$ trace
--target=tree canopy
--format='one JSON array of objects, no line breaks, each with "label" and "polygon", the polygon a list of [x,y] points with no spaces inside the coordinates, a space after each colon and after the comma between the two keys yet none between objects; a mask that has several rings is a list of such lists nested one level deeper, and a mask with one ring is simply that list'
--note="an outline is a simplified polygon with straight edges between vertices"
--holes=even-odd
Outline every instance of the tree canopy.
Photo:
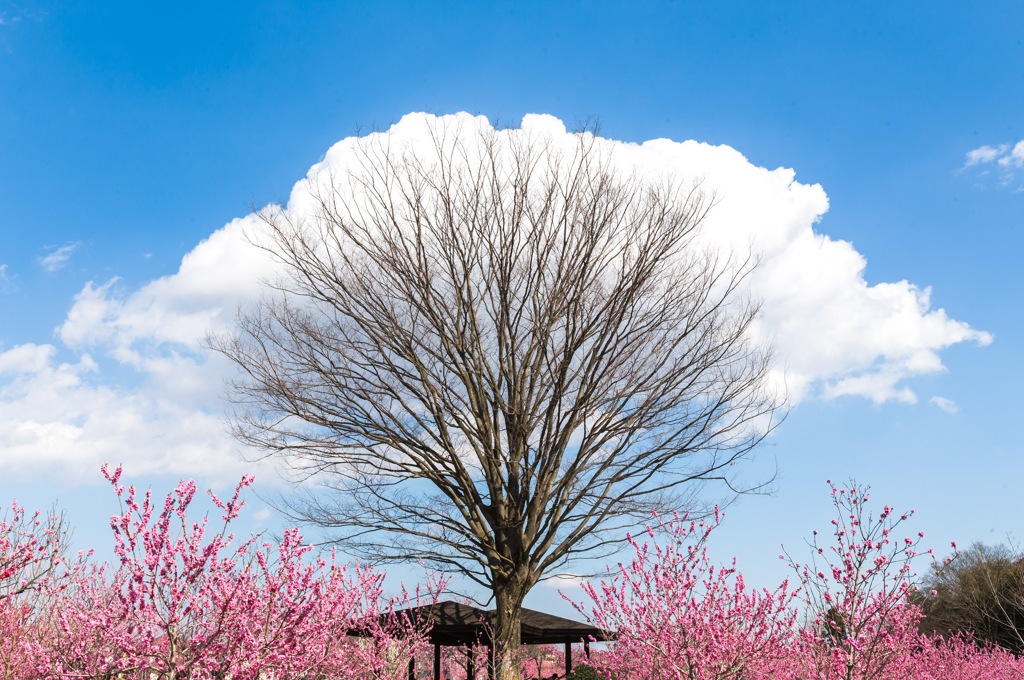
[{"label": "tree canopy", "polygon": [[382,561],[418,559],[473,580],[492,591],[497,604],[496,640],[512,649],[523,597],[542,578],[555,574],[574,558],[602,551],[658,509],[688,508],[701,481],[732,481],[733,467],[773,428],[781,401],[767,381],[771,353],[748,336],[759,306],[740,291],[757,258],[707,249],[701,236],[702,220],[714,202],[696,183],[619,168],[599,137],[583,131],[566,143],[522,130],[496,130],[476,120],[455,124],[440,118],[414,144],[383,132],[359,139],[346,173],[314,172],[287,208],[272,206],[261,212],[267,229],[252,240],[279,260],[285,273],[259,305],[241,312],[236,335],[215,342],[244,375],[234,385],[237,437],[314,477],[320,488],[298,492],[291,507],[296,516],[329,528],[357,555]]},{"label": "tree canopy", "polygon": [[953,634],[959,632],[969,633],[976,642],[996,645],[1016,654],[1024,654],[1024,555],[1004,545],[992,546],[976,543],[956,557],[947,567],[926,579],[915,597],[926,615],[919,626],[924,633]]}]

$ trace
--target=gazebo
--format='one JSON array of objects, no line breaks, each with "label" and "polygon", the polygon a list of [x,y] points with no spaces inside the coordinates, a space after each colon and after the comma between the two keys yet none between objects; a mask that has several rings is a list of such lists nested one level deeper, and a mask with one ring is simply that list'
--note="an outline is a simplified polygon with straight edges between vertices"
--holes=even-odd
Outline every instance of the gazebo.
[{"label": "gazebo", "polygon": [[[471,679],[474,674],[473,647],[483,645],[487,647],[489,659],[493,659],[494,648],[490,633],[495,615],[495,610],[483,610],[472,606],[451,601],[443,601],[436,604],[402,610],[398,613],[408,617],[416,624],[425,628],[429,627],[428,640],[434,645],[433,666],[433,680],[440,680],[442,646],[457,646],[467,648],[466,675]],[[537,611],[523,608],[521,614],[521,641],[523,645],[565,644],[565,673],[569,673],[572,668],[572,644],[582,642],[585,655],[589,658],[589,642],[610,640],[613,634],[584,623]],[[415,679],[415,660],[409,660],[409,680]],[[493,664],[489,664],[488,677],[493,680]]]}]

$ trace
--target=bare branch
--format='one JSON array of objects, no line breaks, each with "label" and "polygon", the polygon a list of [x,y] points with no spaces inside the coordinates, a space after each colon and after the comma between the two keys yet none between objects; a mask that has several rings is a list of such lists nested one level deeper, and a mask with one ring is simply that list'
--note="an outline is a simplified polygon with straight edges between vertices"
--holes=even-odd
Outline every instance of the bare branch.
[{"label": "bare branch", "polygon": [[713,480],[732,481],[731,469],[771,431],[782,404],[765,385],[771,353],[747,338],[759,306],[740,292],[756,261],[747,255],[727,256],[701,248],[701,224],[713,202],[698,185],[621,175],[590,133],[581,133],[573,150],[511,132],[466,130],[441,124],[434,128],[430,152],[392,145],[387,134],[367,137],[359,149],[357,168],[344,177],[319,175],[308,180],[309,205],[302,210],[265,209],[266,235],[253,239],[281,262],[288,274],[259,305],[240,314],[237,335],[213,340],[215,347],[241,367],[243,378],[232,385],[237,438],[270,455],[280,455],[324,487],[295,496],[293,514],[333,530],[356,553],[375,560],[422,559],[493,589],[501,607],[502,592],[513,592],[513,608],[539,579],[577,556],[598,554],[623,537],[623,528],[647,521],[652,510],[693,502],[687,491]]}]

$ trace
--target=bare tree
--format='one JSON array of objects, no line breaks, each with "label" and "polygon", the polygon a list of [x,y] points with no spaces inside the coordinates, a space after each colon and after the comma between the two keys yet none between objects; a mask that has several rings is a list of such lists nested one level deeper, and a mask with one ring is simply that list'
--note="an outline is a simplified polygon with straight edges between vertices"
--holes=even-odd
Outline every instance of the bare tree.
[{"label": "bare tree", "polygon": [[268,235],[252,238],[281,262],[288,273],[262,303],[240,314],[237,334],[213,342],[244,371],[233,387],[236,436],[270,455],[279,455],[335,493],[305,493],[291,505],[299,517],[336,530],[349,550],[377,561],[420,559],[489,588],[496,603],[495,643],[506,651],[519,647],[519,612],[528,590],[571,560],[604,549],[656,509],[686,507],[698,482],[730,479],[730,466],[751,451],[772,427],[781,402],[766,387],[769,351],[747,339],[758,306],[738,293],[754,259],[725,257],[701,246],[701,224],[712,202],[697,186],[617,172],[599,138],[581,132],[571,148],[522,132],[457,127],[441,122],[427,147],[398,146],[386,133],[361,139],[357,164],[343,176],[322,175],[308,179],[310,202],[302,211],[263,210]]}]

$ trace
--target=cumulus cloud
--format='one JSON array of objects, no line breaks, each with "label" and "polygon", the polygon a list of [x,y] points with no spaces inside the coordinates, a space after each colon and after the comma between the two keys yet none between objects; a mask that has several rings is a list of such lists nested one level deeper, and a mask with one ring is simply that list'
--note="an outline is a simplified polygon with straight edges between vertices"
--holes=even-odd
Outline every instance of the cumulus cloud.
[{"label": "cumulus cloud", "polygon": [[[125,289],[118,279],[83,286],[56,335],[62,344],[21,345],[0,353],[0,468],[27,475],[50,466],[68,475],[94,478],[100,462],[125,462],[132,475],[160,473],[231,480],[252,467],[241,460],[237,445],[226,432],[222,384],[229,371],[226,360],[203,349],[205,334],[230,329],[239,306],[259,295],[264,275],[269,273],[269,257],[247,243],[243,230],[259,220],[251,216],[227,224],[186,254],[177,272],[133,290]],[[60,354],[73,354],[76,361],[60,362]]]},{"label": "cumulus cloud", "polygon": [[[223,226],[186,255],[177,272],[132,290],[116,280],[89,283],[79,292],[57,335],[61,345],[21,345],[0,354],[0,468],[19,469],[58,463],[89,468],[99,460],[130,460],[141,469],[192,474],[237,472],[237,449],[224,430],[220,397],[229,366],[205,349],[202,340],[208,333],[231,330],[238,306],[256,299],[277,270],[272,257],[252,245],[265,225],[251,214]],[[989,343],[992,337],[932,307],[930,289],[905,281],[870,283],[864,277],[866,261],[851,245],[814,230],[829,206],[823,187],[797,182],[793,169],[757,167],[729,146],[660,139],[638,144],[598,140],[624,172],[669,173],[681,178],[699,178],[718,201],[705,224],[708,243],[729,252],[758,252],[761,264],[748,281],[751,293],[763,301],[763,314],[754,329],[757,338],[775,343],[778,381],[784,381],[794,404],[806,399],[865,398],[877,403],[917,401],[910,378],[943,371],[940,351],[958,342]],[[300,220],[311,204],[308,186],[346,176],[361,140],[351,137],[334,145],[294,188],[285,211]],[[483,117],[409,114],[388,132],[394,145],[430,144],[430,135],[443,125],[449,134],[490,126]],[[521,130],[502,131],[572,148],[573,139],[559,119],[533,114],[524,118]],[[979,151],[977,163],[992,163]],[[62,353],[75,357],[61,362]]]},{"label": "cumulus cloud", "polygon": [[52,249],[44,256],[39,258],[38,262],[46,272],[51,273],[55,272],[63,268],[69,261],[73,253],[77,250],[80,245],[79,243],[69,243]]},{"label": "cumulus cloud", "polygon": [[89,354],[83,354],[73,362],[59,362],[57,347],[47,344],[23,344],[0,353],[0,466],[6,473],[30,477],[44,470],[49,474],[61,473],[71,479],[96,479],[101,462],[127,463],[133,474],[167,474],[186,477],[198,474],[219,477],[240,476],[243,468],[230,441],[225,436],[220,410],[184,394],[166,394],[155,385],[117,386]]}]

